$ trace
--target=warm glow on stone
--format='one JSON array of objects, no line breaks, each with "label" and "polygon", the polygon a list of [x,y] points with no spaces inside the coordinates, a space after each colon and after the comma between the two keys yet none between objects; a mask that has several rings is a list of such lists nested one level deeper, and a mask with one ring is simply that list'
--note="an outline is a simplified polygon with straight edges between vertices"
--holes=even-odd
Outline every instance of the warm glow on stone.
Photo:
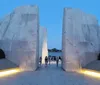
[{"label": "warm glow on stone", "polygon": [[93,70],[83,69],[78,72],[92,77],[99,78],[100,78],[100,72],[95,71]]},{"label": "warm glow on stone", "polygon": [[9,69],[0,71],[0,77],[5,77],[10,75],[17,74],[19,72],[20,72],[22,71],[18,68],[12,68],[14,69]]}]

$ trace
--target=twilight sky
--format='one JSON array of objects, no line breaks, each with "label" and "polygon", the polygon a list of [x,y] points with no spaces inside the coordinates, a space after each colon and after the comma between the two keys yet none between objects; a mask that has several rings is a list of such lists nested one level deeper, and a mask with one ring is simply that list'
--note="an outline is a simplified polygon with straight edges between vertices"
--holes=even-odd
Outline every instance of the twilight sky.
[{"label": "twilight sky", "polygon": [[63,12],[63,8],[66,7],[78,8],[85,12],[93,15],[96,16],[100,23],[100,0],[1,0],[0,3],[0,18],[1,18],[13,11],[16,7],[24,5],[38,5],[39,7],[39,11],[40,15],[39,13],[40,19],[40,25],[47,28],[48,32],[48,48],[55,48],[53,47],[61,49],[62,41],[61,42],[62,38],[61,40],[62,36],[62,24]]}]

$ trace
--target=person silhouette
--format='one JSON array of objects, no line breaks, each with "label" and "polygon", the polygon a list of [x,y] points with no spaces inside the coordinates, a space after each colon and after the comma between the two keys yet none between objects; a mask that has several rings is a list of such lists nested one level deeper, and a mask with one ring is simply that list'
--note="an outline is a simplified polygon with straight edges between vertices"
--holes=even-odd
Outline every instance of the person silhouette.
[{"label": "person silhouette", "polygon": [[58,68],[59,61],[59,57],[56,57],[56,62]]},{"label": "person silhouette", "polygon": [[47,66],[48,62],[48,57],[46,55],[45,60],[45,66]]},{"label": "person silhouette", "polygon": [[49,63],[49,66],[51,61],[51,56],[49,55],[48,59]]},{"label": "person silhouette", "polygon": [[40,63],[40,67],[42,62],[42,57],[40,57],[39,61]]}]

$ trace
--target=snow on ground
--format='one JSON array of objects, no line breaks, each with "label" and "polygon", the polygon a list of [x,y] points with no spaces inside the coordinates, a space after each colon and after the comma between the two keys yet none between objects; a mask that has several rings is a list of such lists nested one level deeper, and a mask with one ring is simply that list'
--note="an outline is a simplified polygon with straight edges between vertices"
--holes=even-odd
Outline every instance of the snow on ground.
[{"label": "snow on ground", "polygon": [[78,73],[66,72],[61,69],[60,64],[59,67],[56,67],[55,63],[52,63],[52,65],[48,65],[48,67],[43,66],[36,71],[34,72],[23,72],[16,75],[13,75],[8,77],[0,78],[0,85],[100,85],[100,80],[95,78],[90,77],[79,74]]}]

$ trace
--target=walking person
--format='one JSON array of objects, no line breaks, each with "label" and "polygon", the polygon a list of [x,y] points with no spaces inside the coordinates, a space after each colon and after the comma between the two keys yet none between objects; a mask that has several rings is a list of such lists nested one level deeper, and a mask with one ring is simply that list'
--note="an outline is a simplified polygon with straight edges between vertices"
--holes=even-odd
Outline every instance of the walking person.
[{"label": "walking person", "polygon": [[60,56],[59,57],[59,58],[62,62],[62,57]]},{"label": "walking person", "polygon": [[45,65],[47,68],[48,61],[48,57],[46,55],[45,60]]},{"label": "walking person", "polygon": [[51,60],[51,56],[48,57],[49,65],[50,65]]},{"label": "walking person", "polygon": [[42,57],[40,57],[39,61],[40,63],[40,67],[42,62]]},{"label": "walking person", "polygon": [[59,57],[56,57],[56,62],[58,68],[59,61]]}]

